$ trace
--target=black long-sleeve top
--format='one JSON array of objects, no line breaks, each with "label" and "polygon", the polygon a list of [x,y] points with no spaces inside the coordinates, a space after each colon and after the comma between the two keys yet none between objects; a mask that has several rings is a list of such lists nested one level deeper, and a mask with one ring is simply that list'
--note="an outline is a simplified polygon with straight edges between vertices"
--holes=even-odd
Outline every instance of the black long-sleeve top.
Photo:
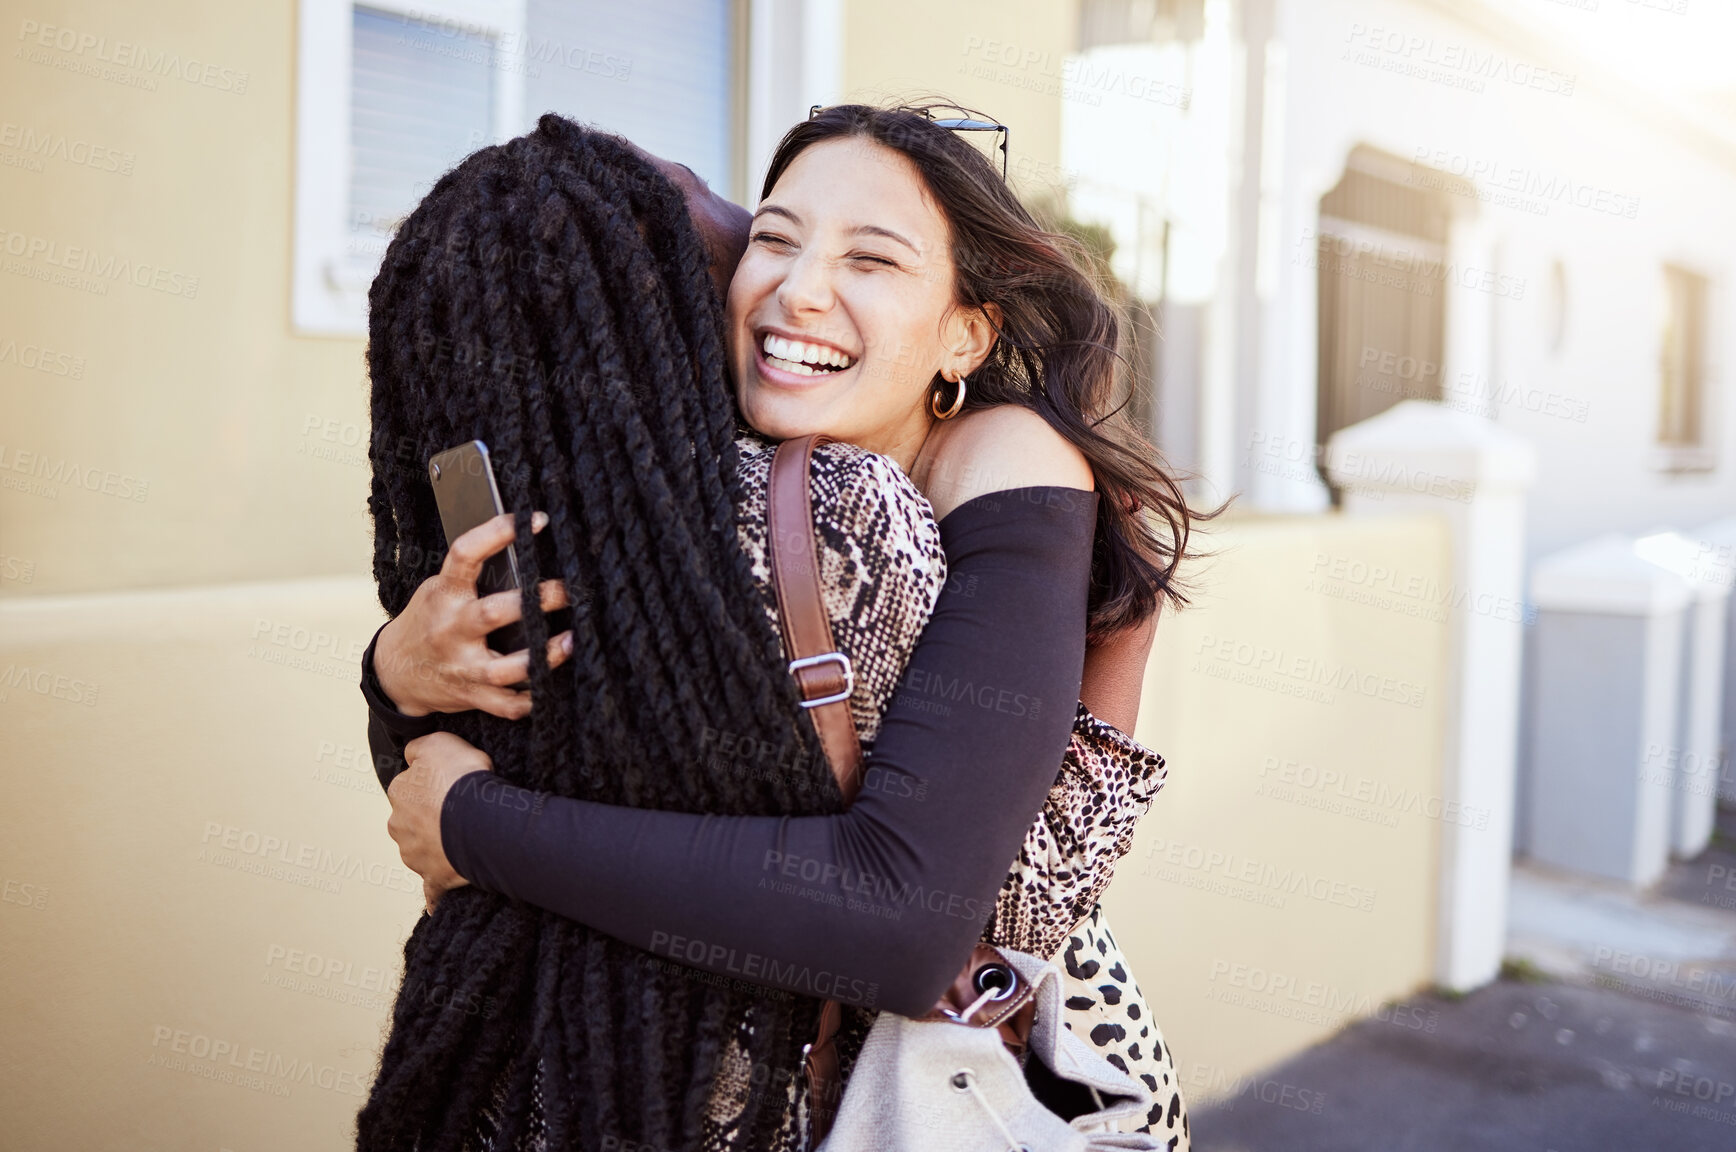
[{"label": "black long-sleeve top", "polygon": [[[889,708],[866,765],[865,787],[848,811],[823,817],[722,816],[629,808],[524,791],[481,771],[462,778],[449,792],[440,817],[444,849],[454,868],[473,884],[563,914],[665,958],[765,985],[915,1016],[929,1010],[979,937],[996,895],[1056,776],[1073,722],[1083,663],[1088,579],[1097,496],[1074,488],[1038,487],[991,493],[957,507],[940,522],[950,576]],[[370,733],[378,754],[390,705],[375,687],[365,689],[378,718]]]}]

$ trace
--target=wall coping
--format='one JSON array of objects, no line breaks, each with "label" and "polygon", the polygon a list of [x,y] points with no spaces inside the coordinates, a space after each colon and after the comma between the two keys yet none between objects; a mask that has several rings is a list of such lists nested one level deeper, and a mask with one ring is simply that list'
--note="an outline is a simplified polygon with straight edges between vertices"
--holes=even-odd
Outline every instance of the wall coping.
[{"label": "wall coping", "polygon": [[1400,402],[1385,412],[1334,433],[1326,449],[1327,464],[1334,483],[1362,490],[1421,491],[1414,482],[1419,475],[1449,481],[1451,486],[1467,492],[1518,492],[1529,486],[1536,473],[1536,451],[1527,439],[1488,420],[1429,401],[1411,399]]},{"label": "wall coping", "polygon": [[1696,593],[1695,586],[1683,577],[1661,567],[1636,552],[1634,539],[1612,532],[1545,557],[1536,564],[1531,579],[1531,598],[1540,610],[1618,615],[1656,616],[1684,609]]},{"label": "wall coping", "polygon": [[296,613],[298,623],[307,612],[370,613],[385,621],[372,577],[356,575],[270,581],[37,596],[17,596],[0,599],[0,646],[11,648],[72,642],[108,641],[131,644],[208,637],[213,628],[256,625],[261,612],[279,605]]}]

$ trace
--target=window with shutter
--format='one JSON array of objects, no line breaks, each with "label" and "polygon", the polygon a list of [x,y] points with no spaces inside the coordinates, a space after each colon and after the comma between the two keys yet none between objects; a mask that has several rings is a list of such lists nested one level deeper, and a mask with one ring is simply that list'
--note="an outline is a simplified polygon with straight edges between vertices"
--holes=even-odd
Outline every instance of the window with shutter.
[{"label": "window with shutter", "polygon": [[719,190],[732,188],[734,147],[733,4],[728,0],[570,0],[529,0],[525,49],[528,121],[548,110],[625,136],[651,153],[684,163]]},{"label": "window with shutter", "polygon": [[296,195],[292,317],[297,332],[357,336],[366,330],[366,293],[393,229],[441,174],[478,147],[520,133],[524,116],[524,77],[512,54],[524,40],[524,0],[302,0],[299,10]]},{"label": "window with shutter", "polygon": [[493,71],[498,65],[495,39],[479,31],[456,29],[448,36],[436,25],[359,6],[353,12],[348,200],[346,257],[351,270],[370,279],[394,229],[445,170],[489,140],[492,133]]},{"label": "window with shutter", "polygon": [[366,333],[366,292],[395,227],[446,170],[478,147],[526,132],[546,110],[626,136],[653,153],[682,162],[719,188],[736,187],[740,83],[735,60],[744,0],[393,0],[301,0],[298,73],[296,227],[292,297],[293,326],[303,333],[345,335]]}]

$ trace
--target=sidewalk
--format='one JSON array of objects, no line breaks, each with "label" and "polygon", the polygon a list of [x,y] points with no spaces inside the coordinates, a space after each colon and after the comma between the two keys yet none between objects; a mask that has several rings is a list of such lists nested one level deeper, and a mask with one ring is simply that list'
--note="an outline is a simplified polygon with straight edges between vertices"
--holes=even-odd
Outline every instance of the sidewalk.
[{"label": "sidewalk", "polygon": [[1367,1020],[1256,1078],[1232,1098],[1194,1111],[1192,1131],[1199,1152],[1683,1152],[1732,1152],[1736,1147],[1736,819],[1725,812],[1715,847],[1692,862],[1675,865],[1654,892],[1644,895],[1523,865],[1516,869],[1510,918],[1508,978],[1459,1000],[1423,995],[1410,1000],[1403,1020],[1429,1022],[1420,1029]]}]

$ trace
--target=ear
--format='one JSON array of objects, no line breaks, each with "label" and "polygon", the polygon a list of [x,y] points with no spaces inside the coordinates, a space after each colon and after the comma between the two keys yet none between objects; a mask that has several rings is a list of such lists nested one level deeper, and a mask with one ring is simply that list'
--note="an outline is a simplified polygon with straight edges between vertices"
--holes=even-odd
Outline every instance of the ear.
[{"label": "ear", "polygon": [[974,373],[988,357],[995,345],[1003,318],[1001,308],[993,303],[986,303],[979,308],[955,307],[948,317],[943,337],[950,354],[943,371],[954,379]]}]

